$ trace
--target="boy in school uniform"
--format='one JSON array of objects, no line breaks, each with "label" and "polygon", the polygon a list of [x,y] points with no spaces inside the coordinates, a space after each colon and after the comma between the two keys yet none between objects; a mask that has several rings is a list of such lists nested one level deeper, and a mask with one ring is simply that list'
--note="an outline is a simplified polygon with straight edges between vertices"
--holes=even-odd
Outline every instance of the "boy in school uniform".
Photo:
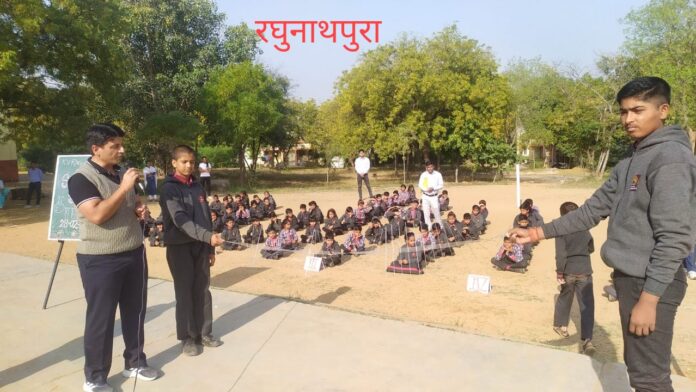
[{"label": "boy in school uniform", "polygon": [[259,204],[256,200],[252,200],[251,203],[249,210],[249,217],[252,221],[256,218],[260,220],[265,218],[264,217],[264,211],[263,207],[259,205]]},{"label": "boy in school uniform", "polygon": [[271,194],[267,191],[264,191],[264,200],[268,200],[271,208],[274,212],[277,207],[276,201],[275,200]]},{"label": "boy in school uniform", "polygon": [[280,233],[280,232],[283,228],[283,226],[281,220],[276,216],[275,212],[272,212],[270,216],[270,221],[266,230],[266,234],[270,234],[270,230],[273,229],[276,231],[276,234]]},{"label": "boy in school uniform", "polygon": [[472,217],[470,213],[463,214],[462,222],[461,222],[463,230],[462,235],[463,233],[464,240],[478,240],[480,235],[479,228],[471,223]]},{"label": "boy in school uniform", "polygon": [[308,225],[306,229],[305,234],[301,235],[301,239],[302,243],[306,243],[315,244],[322,242],[322,232],[317,222],[314,218],[310,218]]},{"label": "boy in school uniform", "polygon": [[343,252],[346,254],[354,254],[365,251],[365,240],[361,232],[361,228],[359,225],[355,225],[350,229],[350,233],[347,237],[342,247]]},{"label": "boy in school uniform", "polygon": [[419,228],[422,223],[424,223],[424,218],[423,211],[418,208],[418,200],[409,200],[409,207],[403,213],[403,218],[405,222],[407,227],[412,227]]},{"label": "boy in school uniform", "polygon": [[297,234],[295,230],[292,226],[292,221],[286,218],[283,222],[283,228],[280,233],[279,236],[281,243],[281,248],[285,250],[293,250],[297,249],[299,242]]},{"label": "boy in school uniform", "polygon": [[243,248],[241,235],[238,227],[233,219],[228,219],[225,223],[225,228],[222,233],[222,237],[225,242],[221,245],[223,250],[238,250]]},{"label": "boy in school uniform", "polygon": [[383,217],[387,209],[387,206],[383,199],[382,194],[378,193],[371,200],[372,206],[371,204],[372,209],[371,213],[372,217]]},{"label": "boy in school uniform", "polygon": [[476,231],[480,234],[485,234],[485,220],[480,213],[480,208],[478,204],[472,206],[471,219],[470,226],[474,227]]},{"label": "boy in school uniform", "polygon": [[388,220],[387,231],[387,238],[388,240],[400,238],[401,236],[405,235],[407,231],[406,227],[406,223],[403,219],[400,211],[400,207],[396,206],[392,206],[385,214],[385,216]]},{"label": "boy in school uniform", "polygon": [[[530,266],[533,252],[533,247],[531,243],[522,244],[523,248],[523,256]],[[527,229],[529,226],[529,221],[527,216],[520,214],[516,219],[518,223],[518,227],[522,229]]]},{"label": "boy in school uniform", "polygon": [[244,205],[240,203],[234,217],[237,224],[238,225],[246,225],[249,223],[250,215],[249,211],[246,209]]},{"label": "boy in school uniform", "polygon": [[406,233],[406,243],[401,246],[397,259],[393,261],[387,269],[387,272],[393,272],[394,267],[398,268],[401,273],[421,274],[426,264],[426,257],[422,247],[417,246],[415,235],[414,233]]},{"label": "boy in school uniform", "polygon": [[189,146],[181,145],[174,148],[171,155],[174,173],[165,178],[161,191],[160,203],[164,227],[164,240],[167,245],[167,261],[173,278],[176,301],[176,336],[182,343],[182,353],[189,356],[199,355],[202,351],[201,346],[216,347],[222,344],[219,340],[205,330],[206,318],[212,319],[212,314],[205,314],[212,309],[209,289],[210,281],[210,268],[215,262],[214,247],[224,244],[221,235],[212,232],[211,215],[203,186],[194,178],[195,162],[194,151]]},{"label": "boy in school uniform", "polygon": [[324,216],[321,210],[315,201],[310,201],[308,204],[308,213],[310,218],[314,218],[318,224],[323,224],[324,222]]},{"label": "boy in school uniform", "polygon": [[350,206],[346,208],[344,215],[340,218],[339,223],[341,227],[344,232],[351,230],[350,228],[357,225],[357,220],[354,214],[353,208]]},{"label": "boy in school uniform", "polygon": [[450,211],[447,216],[447,221],[444,226],[444,232],[450,243],[459,243],[464,241],[464,227],[461,222],[457,221],[455,213],[452,211]]},{"label": "boy in school uniform", "polygon": [[263,258],[277,260],[283,256],[281,241],[275,228],[270,227],[268,231],[268,237],[265,242],[264,248],[260,251]]},{"label": "boy in school uniform", "polygon": [[433,248],[434,243],[434,239],[429,230],[427,225],[423,224],[419,228],[420,235],[416,241],[416,245],[421,247],[426,257],[426,261],[429,262],[434,261],[434,252]]},{"label": "boy in school uniform", "polygon": [[522,246],[515,243],[509,236],[505,236],[502,245],[496,255],[491,260],[491,262],[496,269],[504,271],[509,271],[522,273],[526,272],[527,262],[522,253]]},{"label": "boy in school uniform", "polygon": [[621,88],[617,95],[622,125],[634,143],[632,156],[619,162],[606,182],[578,209],[540,227],[533,227],[527,230],[513,229],[510,233],[521,243],[533,242],[586,230],[596,225],[603,219],[609,217],[607,238],[602,247],[601,255],[606,264],[614,268],[613,279],[617,294],[624,341],[624,358],[631,386],[639,391],[673,391],[670,375],[671,349],[675,317],[686,291],[686,276],[681,264],[695,243],[696,221],[696,164],[688,135],[678,126],[664,126],[670,110],[670,85],[659,77],[641,77],[633,80]]},{"label": "boy in school uniform", "polygon": [[264,231],[262,226],[258,217],[252,218],[252,223],[249,227],[245,236],[244,237],[244,242],[248,244],[256,244],[263,243],[265,239],[264,236]]},{"label": "boy in school uniform", "polygon": [[154,228],[150,230],[149,237],[149,242],[151,247],[165,247],[165,243],[163,237],[163,221],[156,221]]},{"label": "boy in school uniform", "polygon": [[218,195],[216,194],[214,195],[213,196],[213,200],[211,201],[209,206],[211,211],[216,211],[218,214],[218,216],[221,215],[224,210],[224,206],[220,200]]},{"label": "boy in school uniform", "polygon": [[[594,322],[594,301],[592,275],[590,255],[594,250],[594,244],[593,239],[588,230],[555,237],[557,282],[561,285],[561,291],[556,301],[554,313],[554,331],[565,338],[569,336],[567,329],[574,294],[577,299],[580,311],[580,331],[582,346],[582,352],[588,355],[593,355],[595,351],[592,341]],[[565,202],[560,207],[561,216],[578,209],[577,203]]]},{"label": "boy in school uniform", "polygon": [[223,220],[221,221],[224,222],[228,219],[235,219],[235,213],[234,208],[232,203],[225,204],[224,213],[219,217]]},{"label": "boy in school uniform", "polygon": [[410,194],[407,190],[406,184],[402,184],[399,191],[397,192],[396,190],[398,196],[397,199],[397,205],[402,206],[407,206],[410,198]]},{"label": "boy in school uniform", "polygon": [[442,190],[440,195],[438,199],[439,203],[440,211],[442,212],[446,211],[450,209],[450,204],[449,206],[450,201],[447,190]]},{"label": "boy in school uniform", "polygon": [[291,228],[296,231],[299,229],[300,223],[299,225],[299,221],[297,218],[294,214],[292,209],[288,207],[285,211],[285,216],[284,221],[289,221],[291,225]]},{"label": "boy in school uniform", "polygon": [[434,244],[433,255],[435,257],[451,256],[455,255],[454,250],[450,244],[448,239],[446,235],[442,229],[439,223],[433,223],[432,230],[432,235]]},{"label": "boy in school uniform", "polygon": [[324,267],[331,267],[336,266],[341,264],[341,258],[342,256],[341,249],[337,242],[335,241],[333,233],[327,233],[324,239],[321,249],[321,254],[316,256],[322,258],[322,263]]},{"label": "boy in school uniform", "polygon": [[263,200],[262,209],[263,207],[264,218],[270,218],[271,214],[275,214],[275,208],[271,203],[271,202],[268,198],[264,198]]},{"label": "boy in school uniform", "polygon": [[297,215],[298,225],[298,230],[304,229],[309,226],[309,213],[305,204],[300,204],[299,211]]},{"label": "boy in school uniform", "polygon": [[370,221],[370,209],[365,206],[365,202],[363,200],[359,200],[358,205],[355,211],[356,224],[363,226]]},{"label": "boy in school uniform", "polygon": [[224,224],[223,220],[215,210],[210,210],[211,220],[212,227],[213,233],[221,233],[224,229]]},{"label": "boy in school uniform", "polygon": [[322,230],[326,233],[331,233],[335,235],[340,235],[344,233],[344,231],[340,223],[340,219],[338,218],[335,210],[332,208],[327,211],[327,216]]},{"label": "boy in school uniform", "polygon": [[374,217],[372,220],[370,225],[366,231],[365,236],[370,244],[383,244],[387,242],[387,232],[378,218]]}]

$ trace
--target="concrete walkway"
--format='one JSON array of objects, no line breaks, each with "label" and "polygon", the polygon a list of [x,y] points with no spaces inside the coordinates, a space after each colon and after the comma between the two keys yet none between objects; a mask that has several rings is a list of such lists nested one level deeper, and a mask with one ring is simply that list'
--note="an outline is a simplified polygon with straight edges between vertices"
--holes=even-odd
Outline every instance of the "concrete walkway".
[{"label": "concrete walkway", "polygon": [[[146,351],[151,366],[161,369],[163,378],[152,382],[138,382],[136,391],[505,391],[630,391],[624,365],[604,364],[579,354],[472,335],[405,322],[377,318],[274,298],[254,296],[219,290],[213,290],[215,332],[224,342],[223,346],[207,350],[199,357],[184,357],[174,333],[174,297],[172,282],[150,279],[146,331]],[[3,320],[0,329],[0,391],[80,391],[83,380],[82,336],[85,306],[78,269],[74,266],[60,265],[47,310],[41,308],[52,265],[46,261],[0,253],[3,274],[0,280],[0,312]],[[115,356],[109,382],[117,390],[132,391],[134,382],[121,376],[123,344],[117,322],[114,349]],[[676,391],[696,391],[696,382],[673,375]]]}]

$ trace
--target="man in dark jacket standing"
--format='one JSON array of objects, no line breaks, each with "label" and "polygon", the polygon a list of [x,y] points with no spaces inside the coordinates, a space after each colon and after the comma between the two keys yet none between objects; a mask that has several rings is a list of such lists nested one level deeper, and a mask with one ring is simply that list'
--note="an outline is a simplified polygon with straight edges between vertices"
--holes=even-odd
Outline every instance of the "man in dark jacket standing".
[{"label": "man in dark jacket standing", "polygon": [[222,343],[206,329],[205,309],[211,302],[209,297],[210,268],[215,262],[214,247],[224,242],[219,234],[214,234],[205,191],[192,175],[195,169],[195,152],[188,146],[182,145],[174,148],[172,155],[173,174],[166,177],[162,188],[160,200],[164,226],[164,241],[167,245],[167,260],[174,282],[176,302],[176,320],[177,338],[182,341],[182,350],[185,355],[194,356],[202,352],[202,346],[217,347]]},{"label": "man in dark jacket standing", "polygon": [[671,351],[674,321],[677,309],[684,297],[687,285],[684,269],[679,266],[695,244],[696,220],[696,164],[686,132],[677,126],[663,126],[669,113],[670,87],[664,80],[656,77],[641,77],[630,82],[617,93],[622,125],[635,144],[632,157],[623,160],[615,167],[609,179],[578,209],[540,227],[512,230],[511,234],[521,243],[533,242],[586,230],[598,224],[600,220],[609,217],[607,239],[602,248],[601,255],[606,264],[614,269],[614,283],[618,297],[624,342],[624,358],[632,386],[637,391],[672,391],[670,373]]}]

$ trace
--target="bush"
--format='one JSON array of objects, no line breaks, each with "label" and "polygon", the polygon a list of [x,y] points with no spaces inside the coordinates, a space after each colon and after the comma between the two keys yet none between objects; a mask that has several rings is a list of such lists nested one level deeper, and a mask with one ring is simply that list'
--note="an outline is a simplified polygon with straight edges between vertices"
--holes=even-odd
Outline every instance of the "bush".
[{"label": "bush", "polygon": [[29,163],[33,162],[37,163],[38,167],[47,172],[53,172],[55,164],[57,153],[49,149],[44,148],[37,146],[31,146],[21,151],[20,155],[23,159],[24,166],[28,168],[29,167]]},{"label": "bush", "polygon": [[198,159],[200,160],[203,156],[207,157],[209,162],[213,164],[213,167],[219,168],[224,167],[237,167],[237,157],[235,152],[232,147],[219,145],[221,146],[200,146],[198,150]]}]

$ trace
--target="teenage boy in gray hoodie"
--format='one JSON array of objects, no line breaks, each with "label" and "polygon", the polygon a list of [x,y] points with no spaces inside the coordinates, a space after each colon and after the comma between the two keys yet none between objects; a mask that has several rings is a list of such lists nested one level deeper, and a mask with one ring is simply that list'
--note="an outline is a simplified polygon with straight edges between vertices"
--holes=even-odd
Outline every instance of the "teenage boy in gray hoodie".
[{"label": "teenage boy in gray hoodie", "polygon": [[670,372],[671,349],[675,314],[686,292],[686,274],[680,266],[695,242],[696,216],[696,164],[687,134],[680,127],[663,125],[669,114],[670,86],[658,77],[640,77],[626,84],[617,94],[622,125],[634,143],[632,156],[619,162],[612,172],[610,178],[578,209],[542,226],[528,229],[513,229],[510,233],[521,244],[569,234],[590,229],[609,216],[607,239],[601,250],[602,259],[614,270],[614,282],[618,297],[624,342],[624,358],[632,387],[637,391],[672,391]]}]

